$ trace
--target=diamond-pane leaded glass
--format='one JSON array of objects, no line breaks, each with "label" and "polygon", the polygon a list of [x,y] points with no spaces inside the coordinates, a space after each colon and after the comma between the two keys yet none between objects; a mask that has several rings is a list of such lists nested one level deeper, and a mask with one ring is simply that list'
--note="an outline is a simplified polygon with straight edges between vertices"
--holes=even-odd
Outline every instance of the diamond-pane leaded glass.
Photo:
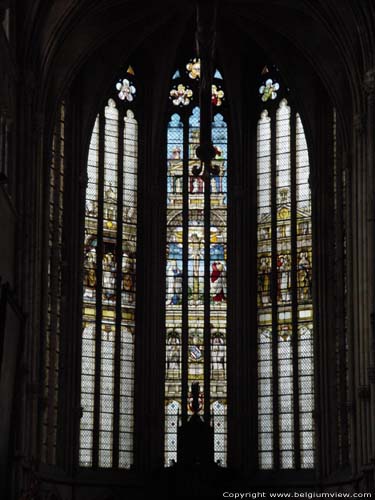
[{"label": "diamond-pane leaded glass", "polygon": [[45,335],[45,378],[44,393],[46,404],[43,417],[42,446],[42,458],[45,463],[56,464],[56,445],[57,423],[59,375],[60,341],[61,319],[62,269],[61,263],[63,212],[64,178],[65,106],[63,102],[60,107],[53,135],[49,187],[48,253],[48,282],[47,313]]}]

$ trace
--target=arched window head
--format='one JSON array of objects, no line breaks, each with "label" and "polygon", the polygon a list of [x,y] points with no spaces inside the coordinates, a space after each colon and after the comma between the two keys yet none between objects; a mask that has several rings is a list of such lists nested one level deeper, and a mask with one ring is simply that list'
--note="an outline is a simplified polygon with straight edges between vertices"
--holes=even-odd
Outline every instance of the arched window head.
[{"label": "arched window head", "polygon": [[258,121],[257,158],[258,285],[257,289],[258,355],[258,460],[260,469],[314,468],[314,423],[313,419],[314,397],[312,275],[312,250],[311,199],[309,185],[309,156],[301,118],[285,99],[279,99],[278,91],[281,87],[268,77],[259,90],[263,103],[269,103],[268,109],[263,110]]},{"label": "arched window head", "polygon": [[[222,77],[219,71],[215,70],[212,88],[213,121],[212,126],[212,141],[215,148],[215,154],[208,179],[196,152],[200,139],[199,82],[200,74],[200,59],[193,59],[174,72],[170,94],[170,118],[167,134],[167,254],[166,277],[166,360],[165,385],[165,464],[169,465],[178,459],[177,452],[178,427],[189,419],[195,411],[205,417],[209,416],[214,435],[214,460],[221,465],[226,465],[227,389],[226,351],[227,303],[226,268],[227,264],[227,124],[225,116],[225,98]],[[199,383],[198,410],[193,407],[192,385]],[[205,203],[205,193],[208,188],[210,195],[209,209]]]},{"label": "arched window head", "polygon": [[136,291],[137,207],[138,125],[136,118],[136,90],[134,70],[129,66],[125,75],[116,83],[113,95],[96,117],[91,137],[87,166],[87,184],[85,204],[83,299],[82,314],[82,357],[81,380],[81,407],[79,464],[83,467],[129,468],[133,461],[134,348]]}]

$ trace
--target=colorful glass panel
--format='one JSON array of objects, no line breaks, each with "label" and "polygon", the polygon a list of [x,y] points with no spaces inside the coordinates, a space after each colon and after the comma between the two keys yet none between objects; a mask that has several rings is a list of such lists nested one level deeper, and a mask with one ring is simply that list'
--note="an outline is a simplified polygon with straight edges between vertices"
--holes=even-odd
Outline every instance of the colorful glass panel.
[{"label": "colorful glass panel", "polygon": [[[205,186],[201,171],[201,165],[196,153],[200,138],[200,111],[196,106],[187,121],[177,114],[173,114],[168,127],[167,164],[167,250],[166,345],[167,350],[165,393],[166,421],[165,456],[167,465],[177,460],[177,430],[183,409],[182,405],[186,403],[188,416],[192,414],[190,390],[193,382],[199,382],[201,390],[200,397],[200,411],[203,415],[205,404],[209,404],[214,431],[214,457],[219,464],[226,465],[226,424],[227,406],[226,365],[226,303],[227,299],[226,272],[227,136],[227,126],[222,115],[215,115],[212,127],[212,138],[216,153],[212,166],[211,186],[210,237],[210,305],[211,342],[210,388],[211,398],[209,403],[205,402],[203,394],[205,357],[204,344],[205,293],[204,280],[205,238],[205,217],[204,210]],[[182,381],[182,358],[183,308],[187,308],[187,379]],[[183,384],[187,384],[187,401],[182,401]],[[183,301],[183,289],[187,279],[187,299]],[[184,272],[184,252],[187,259],[186,272]],[[186,197],[188,205],[187,211],[183,209]]]}]

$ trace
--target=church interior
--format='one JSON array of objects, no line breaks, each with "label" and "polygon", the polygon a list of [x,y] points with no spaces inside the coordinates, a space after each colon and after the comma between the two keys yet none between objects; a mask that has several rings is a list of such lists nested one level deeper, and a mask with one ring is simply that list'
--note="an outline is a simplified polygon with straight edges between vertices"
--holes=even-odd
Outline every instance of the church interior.
[{"label": "church interior", "polygon": [[327,493],[370,498],[375,489],[375,3],[371,0],[200,0],[194,2],[109,0],[0,0],[0,490],[8,500],[111,500],[162,497],[234,498],[240,491],[250,498],[266,498],[274,492],[309,498]]}]

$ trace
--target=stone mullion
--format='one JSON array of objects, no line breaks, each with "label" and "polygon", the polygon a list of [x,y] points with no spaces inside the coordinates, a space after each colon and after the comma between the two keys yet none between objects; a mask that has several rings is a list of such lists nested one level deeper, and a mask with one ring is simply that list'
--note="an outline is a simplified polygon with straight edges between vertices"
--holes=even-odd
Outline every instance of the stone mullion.
[{"label": "stone mullion", "polygon": [[[52,132],[50,136],[49,147],[50,154],[47,155],[43,188],[45,194],[43,204],[43,221],[44,231],[42,244],[43,266],[41,288],[42,286],[41,303],[40,336],[39,378],[40,390],[39,406],[38,437],[37,439],[39,448],[37,456],[41,459],[42,463],[46,463],[47,450],[48,442],[44,446],[43,439],[43,430],[45,424],[47,428],[48,416],[48,397],[45,397],[46,389],[46,364],[47,360],[46,353],[46,341],[48,325],[48,299],[50,283],[50,278],[48,270],[51,254],[51,250],[49,247],[50,223],[50,192],[51,188],[50,183],[51,176],[55,176],[54,169],[51,168],[51,162],[54,161],[52,154],[53,133],[54,127],[51,127]],[[53,214],[55,210],[55,206],[53,206]]]},{"label": "stone mullion", "polygon": [[[23,361],[29,369],[22,388],[23,412],[23,417],[20,443],[22,452],[25,456],[29,456],[38,451],[36,447],[32,448],[33,431],[37,429],[37,422],[38,410],[42,401],[42,395],[36,400],[40,386],[35,385],[35,370],[34,366],[38,366],[39,360],[36,352],[42,352],[42,347],[36,337],[31,335],[34,330],[32,326],[32,309],[30,302],[32,295],[32,248],[31,239],[32,229],[31,224],[32,218],[31,213],[32,199],[35,195],[34,187],[35,161],[32,154],[32,124],[33,108],[30,94],[19,92],[18,101],[18,112],[17,120],[19,124],[17,138],[18,152],[17,169],[24,182],[18,184],[16,197],[19,216],[19,221],[16,239],[16,248],[20,249],[16,258],[15,288],[17,289],[22,308],[25,312],[29,311],[25,326],[24,356]],[[23,471],[20,469],[20,477],[19,493],[22,488]]]},{"label": "stone mullion", "polygon": [[351,204],[350,191],[351,179],[348,166],[349,162],[349,154],[341,145],[340,150],[340,156],[342,167],[341,184],[342,182],[342,201],[343,211],[342,215],[343,241],[343,272],[345,273],[343,291],[344,326],[345,336],[343,343],[342,361],[344,374],[345,386],[341,391],[345,393],[342,398],[343,404],[343,413],[345,414],[347,431],[346,440],[346,464],[350,465],[352,454],[352,444],[354,440],[353,394],[351,381],[353,377],[351,376],[353,364],[352,347],[352,310],[351,306],[352,300],[352,290],[350,286],[351,280],[351,268],[349,265],[351,253],[351,227],[350,208]]},{"label": "stone mullion", "polygon": [[61,340],[60,395],[61,399],[58,420],[58,457],[67,472],[72,474],[79,460],[80,389],[80,381],[82,322],[82,293],[84,249],[83,232],[85,217],[85,190],[87,182],[87,173],[80,132],[81,128],[81,115],[70,97],[66,102],[65,111],[66,115],[65,124],[65,145],[64,187],[63,200],[64,200],[62,250],[62,269]]},{"label": "stone mullion", "polygon": [[344,333],[343,322],[342,298],[340,294],[343,284],[340,277],[343,277],[342,270],[342,251],[340,254],[342,237],[339,224],[341,215],[340,190],[340,170],[337,157],[337,136],[336,109],[332,108],[332,156],[331,160],[333,172],[334,215],[334,268],[333,273],[335,302],[335,327],[334,331],[335,339],[335,365],[336,369],[335,380],[335,405],[333,417],[336,423],[333,437],[335,466],[337,466],[342,462],[340,441],[343,437],[342,424],[342,414],[341,391],[343,380],[341,374],[342,363],[341,354],[341,341]]},{"label": "stone mullion", "polygon": [[[327,112],[322,112],[321,118],[317,125],[318,141],[319,146],[315,151],[310,177],[310,185],[312,197],[313,253],[313,281],[315,285],[313,289],[314,319],[314,352],[315,380],[317,390],[315,396],[315,419],[317,448],[317,456],[316,465],[318,477],[327,477],[331,472],[332,465],[331,426],[333,425],[330,416],[332,400],[331,391],[335,389],[332,379],[332,369],[335,370],[335,365],[329,357],[335,354],[333,328],[329,321],[329,316],[328,312],[332,309],[330,283],[329,279],[332,272],[332,256],[330,219],[332,217],[330,201],[331,199],[332,179],[329,171],[331,166],[330,155],[331,149],[330,145],[331,135],[328,130],[327,119]],[[333,353],[330,344],[333,339]]]},{"label": "stone mullion", "polygon": [[[247,450],[249,462],[249,470],[254,471],[259,468],[258,439],[259,430],[258,425],[258,327],[257,287],[252,284],[257,283],[258,275],[257,255],[258,251],[257,244],[258,216],[257,181],[258,176],[257,167],[257,131],[259,114],[252,110],[253,118],[250,123],[249,131],[250,135],[250,149],[247,161],[244,165],[245,172],[249,172],[248,183],[245,190],[249,195],[249,206],[247,207],[249,219],[244,231],[248,233],[247,248],[243,245],[241,237],[238,244],[243,247],[243,259],[239,264],[240,270],[248,267],[248,275],[241,277],[251,287],[244,296],[245,301],[243,305],[246,316],[242,333],[245,339],[247,349],[242,355],[246,356],[241,360],[246,370],[245,386],[246,392],[244,396],[249,403],[246,425],[249,433],[249,450]],[[244,265],[248,261],[248,266]],[[242,281],[242,291],[244,285]]]},{"label": "stone mullion", "polygon": [[354,304],[354,265],[353,261],[354,249],[354,241],[353,209],[355,200],[353,196],[353,187],[355,180],[354,169],[352,167],[354,156],[347,150],[343,156],[343,167],[346,173],[346,184],[345,188],[346,206],[345,221],[347,243],[346,254],[347,291],[346,302],[347,317],[348,367],[348,397],[347,410],[351,416],[350,421],[351,454],[352,472],[355,476],[358,472],[358,455],[357,451],[358,445],[357,422],[358,416],[355,410],[356,389],[355,372],[355,338],[354,327],[355,323]]},{"label": "stone mullion", "polygon": [[[32,142],[28,144],[29,148],[24,159],[26,165],[30,168],[31,176],[29,187],[30,191],[26,196],[25,210],[28,215],[27,229],[30,244],[25,254],[30,256],[29,263],[29,281],[26,290],[26,301],[23,305],[23,309],[29,313],[29,332],[28,337],[30,341],[28,353],[31,370],[31,377],[28,394],[31,413],[31,418],[25,420],[25,431],[29,438],[29,456],[35,455],[38,446],[36,429],[38,416],[34,396],[36,392],[36,382],[39,377],[38,373],[40,354],[40,346],[39,339],[32,333],[39,330],[41,318],[40,314],[41,308],[42,244],[43,219],[42,215],[43,205],[43,172],[40,167],[43,163],[43,148],[41,139],[43,135],[43,115],[34,111],[34,117],[31,121],[32,137]],[[39,398],[43,398],[43,394],[39,394]]]},{"label": "stone mullion", "polygon": [[346,352],[346,338],[347,334],[345,317],[346,313],[345,300],[345,282],[346,264],[344,252],[344,244],[346,223],[343,211],[343,207],[345,196],[342,174],[344,168],[342,154],[341,150],[338,146],[337,121],[336,123],[336,190],[336,216],[335,220],[336,228],[336,266],[335,270],[336,276],[336,300],[337,304],[336,315],[337,326],[336,331],[338,338],[338,359],[339,368],[338,411],[340,415],[341,429],[340,427],[341,439],[341,447],[338,458],[338,462],[342,465],[348,464],[348,434],[347,395],[347,388],[346,373],[347,369]]},{"label": "stone mullion", "polygon": [[291,296],[292,308],[292,335],[291,339],[292,351],[293,381],[293,414],[294,452],[294,468],[298,470],[301,469],[301,440],[300,411],[299,404],[300,400],[299,373],[298,333],[298,291],[297,268],[298,264],[297,259],[297,248],[298,244],[297,237],[297,170],[296,137],[296,114],[292,107],[290,122],[290,159],[291,163],[290,170],[291,213],[291,283],[292,291]]},{"label": "stone mullion", "polygon": [[204,4],[199,4],[197,8],[197,26],[196,37],[197,51],[201,61],[199,92],[200,118],[200,142],[197,154],[204,168],[204,294],[204,417],[206,425],[210,422],[211,414],[210,408],[211,402],[210,392],[211,388],[211,345],[210,300],[210,247],[211,183],[211,162],[213,157],[212,136],[212,113],[211,90],[213,75],[213,62],[215,49],[216,29],[216,5],[208,7]]},{"label": "stone mullion", "polygon": [[277,163],[276,127],[277,113],[274,111],[270,113],[271,121],[271,236],[272,240],[271,245],[272,259],[271,282],[272,318],[272,390],[273,400],[272,404],[273,408],[273,467],[276,471],[280,469],[279,410],[279,382],[278,335],[278,295],[277,285],[278,281],[277,258],[277,178]]},{"label": "stone mullion", "polygon": [[[150,221],[152,210],[150,187],[149,180],[145,173],[146,170],[152,172],[149,168],[151,160],[150,146],[152,137],[150,128],[147,121],[144,127],[139,126],[138,188],[137,199],[137,248],[136,287],[135,355],[135,365],[134,376],[136,381],[141,380],[146,381],[150,380],[150,341],[151,315],[149,310],[150,302],[150,290],[148,277],[151,271],[150,257],[151,241],[150,233],[151,229]],[[149,430],[147,418],[149,413],[148,406],[149,402],[148,383],[135,384],[134,391],[134,466],[141,470],[147,467]],[[144,143],[147,147],[142,147]]]},{"label": "stone mullion", "polygon": [[[319,336],[319,355],[314,358],[322,360],[317,372],[320,376],[321,397],[320,402],[317,406],[320,410],[321,442],[321,456],[320,465],[324,476],[329,475],[329,463],[328,459],[329,441],[329,437],[327,411],[328,398],[327,393],[327,379],[329,378],[327,372],[327,350],[326,346],[327,338],[327,329],[325,319],[328,308],[326,303],[324,291],[327,290],[325,283],[326,270],[326,263],[322,256],[325,255],[324,238],[326,234],[325,217],[318,219],[314,214],[318,212],[326,215],[326,198],[324,190],[322,188],[325,182],[323,171],[319,169],[319,179],[316,188],[316,194],[318,198],[319,209],[315,212],[313,211],[314,217],[316,224],[316,231],[315,240],[320,249],[315,252],[317,259],[314,266],[316,271],[318,271],[319,277],[315,282],[318,283],[318,289],[319,303],[315,309],[315,314],[319,314],[320,321],[318,326]],[[319,159],[318,163],[322,163],[321,155],[321,151],[318,151]]]},{"label": "stone mullion", "polygon": [[[161,179],[165,168],[165,148],[166,138],[165,133],[160,140],[158,151],[156,155],[152,123],[153,115],[149,109],[138,110],[139,136],[138,199],[137,266],[137,294],[135,348],[135,379],[142,382],[135,385],[134,395],[135,399],[134,460],[136,467],[141,470],[149,470],[154,464],[163,465],[164,434],[164,403],[165,331],[164,317],[165,299],[165,213],[163,205],[165,193],[160,191]],[[143,94],[144,102],[152,102],[151,90]],[[144,119],[147,111],[147,120]]]},{"label": "stone mullion", "polygon": [[[252,394],[250,385],[253,381],[249,375],[251,371],[250,360],[252,338],[247,332],[253,331],[256,342],[255,328],[251,328],[250,309],[251,295],[254,291],[252,269],[251,244],[254,235],[251,221],[254,217],[253,200],[250,195],[256,159],[256,120],[247,119],[253,114],[248,101],[233,100],[229,105],[228,128],[228,193],[227,216],[227,282],[229,299],[227,303],[227,356],[228,430],[227,434],[228,444],[228,467],[247,470],[253,465],[251,456],[256,453],[256,443],[251,436],[255,426],[249,423],[252,413],[250,409]],[[228,81],[227,91],[234,95],[242,95],[241,78],[234,81]],[[228,62],[227,48],[220,45],[222,41],[218,37],[217,44],[223,58],[223,69],[226,69]],[[241,65],[237,54],[230,54],[231,58],[236,58],[236,64],[240,69]],[[253,145],[255,133],[255,151]],[[243,265],[247,261],[249,265]],[[237,292],[243,289],[243,293]],[[256,422],[256,410],[254,414]]]},{"label": "stone mullion", "polygon": [[[240,384],[239,380],[246,380],[244,374],[248,364],[244,362],[244,358],[248,351],[245,347],[241,350],[241,342],[245,343],[246,339],[240,337],[239,333],[244,334],[245,330],[242,324],[242,300],[237,293],[237,300],[231,300],[228,304],[228,381],[228,465],[238,467],[244,466],[249,462],[247,457],[250,447],[240,445],[248,440],[247,435],[249,411],[247,407],[250,397],[248,393],[244,395],[244,389],[249,389],[248,383]],[[234,194],[241,189],[234,185],[232,190],[230,181],[228,187],[228,199],[232,200],[228,208],[228,290],[234,291],[240,287],[239,283],[242,283],[241,264],[243,260],[244,253],[238,244],[238,235],[246,234],[241,230],[243,213],[249,214],[250,210],[245,212],[242,208],[243,201],[240,196]],[[230,153],[228,159],[228,164],[233,165]]]},{"label": "stone mullion", "polygon": [[183,272],[182,295],[182,310],[181,361],[181,409],[182,425],[186,424],[188,417],[188,355],[189,333],[189,314],[188,291],[189,278],[188,273],[189,249],[189,118],[187,112],[182,116],[183,126],[183,205],[182,214],[183,236]]},{"label": "stone mullion", "polygon": [[[154,275],[154,279],[148,282],[150,289],[151,341],[150,347],[152,372],[150,374],[149,385],[151,406],[148,424],[150,431],[149,467],[162,466],[164,460],[162,451],[164,447],[164,417],[163,404],[165,372],[165,292],[165,262],[166,256],[165,252],[166,230],[166,200],[164,196],[165,191],[161,191],[159,185],[166,186],[165,177],[165,146],[160,150],[160,156],[150,155],[149,160],[153,168],[159,161],[162,168],[156,169],[155,177],[151,179],[151,195],[148,200],[151,204],[150,210],[151,236],[151,246],[149,250],[151,254],[151,276]],[[163,172],[162,183],[159,172]],[[154,381],[158,381],[155,388]],[[149,173],[152,168],[146,169]],[[163,145],[167,144],[164,140]]]},{"label": "stone mullion", "polygon": [[106,119],[103,111],[99,116],[99,147],[98,182],[98,205],[97,228],[97,244],[96,267],[96,305],[95,328],[95,364],[94,387],[94,413],[92,458],[93,468],[95,469],[99,468],[100,422],[101,379],[101,358],[102,336],[102,316],[103,312],[102,307],[103,297],[103,230],[104,208],[104,186],[105,152],[105,123]]},{"label": "stone mullion", "polygon": [[[236,439],[236,465],[247,473],[256,468],[257,452],[257,407],[254,393],[257,377],[256,350],[257,342],[256,315],[256,289],[253,285],[256,281],[256,248],[254,244],[256,240],[256,223],[257,219],[256,204],[256,161],[257,115],[250,108],[244,115],[253,117],[243,124],[244,134],[243,153],[237,157],[242,164],[242,169],[231,160],[227,163],[232,166],[229,176],[233,183],[229,182],[228,227],[228,293],[231,298],[228,303],[228,344],[231,348],[228,352],[228,410],[236,415],[237,426],[228,435],[228,439]],[[240,152],[240,145],[235,142],[242,135],[234,133],[228,137],[233,137],[232,151]],[[233,123],[233,127],[238,127],[238,124]],[[231,391],[235,392],[236,400]],[[230,408],[232,402],[234,408]]]},{"label": "stone mullion", "polygon": [[5,157],[5,122],[5,116],[3,108],[0,102],[0,174],[2,174],[6,175],[6,167],[4,159]]},{"label": "stone mullion", "polygon": [[[329,166],[324,173],[324,185],[329,187],[325,189],[325,212],[324,223],[326,265],[325,282],[325,313],[326,335],[325,343],[327,364],[326,369],[327,407],[328,412],[326,416],[328,452],[328,470],[331,475],[336,468],[337,446],[337,430],[336,419],[331,417],[337,415],[337,393],[335,384],[330,383],[332,380],[336,380],[336,340],[335,329],[336,321],[334,316],[336,297],[336,292],[334,288],[335,282],[335,261],[336,257],[335,253],[334,200],[335,193],[334,188],[333,149],[333,131],[332,108],[331,108],[323,114],[320,125],[321,129],[321,145],[322,163]],[[334,314],[330,314],[332,310]]]},{"label": "stone mullion", "polygon": [[[361,353],[362,359],[361,365],[363,386],[360,389],[360,397],[363,401],[364,441],[364,448],[363,452],[364,458],[364,464],[368,464],[369,460],[371,441],[371,436],[369,408],[369,389],[368,382],[369,350],[368,339],[369,329],[368,298],[368,251],[367,253],[368,239],[367,223],[368,218],[367,213],[368,195],[367,191],[368,175],[366,167],[366,136],[364,132],[362,147],[361,176],[361,193],[360,197],[361,201],[361,211],[362,221],[361,225],[362,237],[362,245],[361,245],[363,270],[361,275],[362,277],[363,288],[361,292],[363,298],[361,305],[362,310],[361,314],[363,325],[361,329],[362,343]],[[365,130],[367,126],[364,124]]]},{"label": "stone mullion", "polygon": [[123,278],[122,274],[123,256],[123,211],[124,171],[124,111],[121,107],[118,120],[118,141],[117,148],[118,152],[117,163],[117,180],[116,241],[116,311],[115,334],[114,373],[114,393],[113,398],[114,402],[113,417],[113,438],[112,461],[114,469],[119,467],[119,449],[120,439],[119,435],[120,429],[120,415],[121,357],[122,317],[122,288]]},{"label": "stone mullion", "polygon": [[54,428],[57,422],[54,422],[55,403],[54,398],[56,379],[55,365],[58,361],[57,348],[57,337],[59,332],[57,330],[57,312],[59,300],[58,291],[59,269],[59,243],[58,239],[59,227],[59,219],[60,179],[61,160],[60,153],[61,146],[60,141],[60,106],[59,106],[55,122],[54,133],[55,133],[54,168],[50,174],[54,176],[53,197],[53,219],[51,228],[51,221],[49,221],[49,228],[52,233],[52,245],[50,259],[50,271],[49,292],[51,296],[50,328],[49,365],[48,381],[47,420],[47,463],[55,463],[54,448]]},{"label": "stone mullion", "polygon": [[370,399],[368,403],[368,422],[370,435],[369,444],[369,461],[375,464],[375,431],[374,427],[375,403],[375,325],[374,321],[375,315],[375,216],[375,175],[374,171],[375,165],[374,131],[375,127],[375,69],[371,69],[365,76],[365,88],[367,95],[367,122],[366,135],[367,143],[366,148],[367,154],[366,163],[367,191],[366,195],[367,205],[367,225],[368,243],[367,247],[368,251],[368,284],[369,288],[367,296],[367,301],[369,308],[367,318],[371,320],[369,326],[367,338],[368,360],[369,364],[368,369],[368,394]]},{"label": "stone mullion", "polygon": [[[363,401],[364,441],[364,447],[363,451],[364,457],[364,464],[368,464],[370,455],[371,445],[371,433],[370,396],[368,381],[368,372],[370,351],[369,340],[369,325],[371,305],[368,301],[370,284],[368,279],[369,275],[368,262],[369,255],[368,251],[369,237],[368,224],[369,214],[367,213],[368,205],[368,187],[370,183],[371,173],[367,171],[367,159],[366,155],[368,144],[366,140],[366,121],[369,115],[363,116],[363,126],[364,128],[362,140],[361,160],[361,181],[360,185],[361,215],[362,220],[361,225],[362,238],[361,239],[361,260],[363,268],[361,276],[363,285],[361,292],[363,299],[361,302],[361,314],[363,325],[361,329],[362,343],[361,353],[362,359],[361,365],[363,385],[360,388],[360,397]],[[372,138],[368,143],[374,140]]]},{"label": "stone mullion", "polygon": [[[18,220],[21,221],[17,229],[16,246],[19,250],[16,259],[16,288],[18,292],[22,310],[27,314],[24,336],[24,365],[27,371],[23,396],[24,408],[22,426],[22,455],[27,456],[37,456],[38,450],[38,421],[40,417],[39,410],[44,395],[40,391],[40,357],[42,348],[39,336],[33,333],[40,331],[42,299],[41,289],[42,283],[43,217],[43,182],[45,178],[41,167],[43,163],[43,145],[41,139],[43,135],[43,115],[37,111],[36,96],[36,88],[30,83],[29,94],[25,93],[19,87],[19,113],[17,119],[19,124],[17,142],[17,168],[23,180],[19,185],[17,196]],[[32,79],[29,74],[25,77]]]},{"label": "stone mullion", "polygon": [[353,166],[353,183],[352,187],[353,205],[352,215],[353,233],[353,254],[352,258],[353,272],[353,338],[354,371],[356,410],[356,433],[358,437],[357,446],[357,456],[360,465],[364,463],[365,457],[364,453],[366,429],[365,431],[364,407],[362,395],[362,389],[364,385],[364,373],[362,365],[364,363],[363,342],[363,310],[362,303],[364,298],[362,294],[363,274],[363,267],[362,262],[363,256],[361,251],[363,244],[362,238],[363,234],[362,193],[363,146],[363,115],[359,114],[354,117]]},{"label": "stone mullion", "polygon": [[[372,303],[369,302],[369,294],[371,286],[369,279],[369,245],[370,241],[369,224],[370,213],[368,213],[369,197],[368,189],[371,182],[372,172],[372,168],[368,169],[366,153],[369,154],[368,147],[369,143],[374,141],[372,136],[368,142],[366,136],[367,127],[365,122],[365,131],[363,139],[363,156],[361,166],[361,194],[362,208],[361,212],[363,217],[362,228],[363,233],[362,254],[363,271],[362,276],[363,286],[362,295],[363,293],[362,308],[363,327],[361,329],[363,339],[362,352],[363,360],[362,373],[363,381],[363,387],[361,390],[361,396],[363,400],[364,419],[365,425],[364,429],[365,433],[364,442],[364,464],[369,464],[371,452],[372,427],[370,409],[370,391],[368,377],[368,371],[370,364],[370,345],[369,340]],[[368,119],[368,112],[363,120]],[[374,129],[370,129],[372,134]]]}]

